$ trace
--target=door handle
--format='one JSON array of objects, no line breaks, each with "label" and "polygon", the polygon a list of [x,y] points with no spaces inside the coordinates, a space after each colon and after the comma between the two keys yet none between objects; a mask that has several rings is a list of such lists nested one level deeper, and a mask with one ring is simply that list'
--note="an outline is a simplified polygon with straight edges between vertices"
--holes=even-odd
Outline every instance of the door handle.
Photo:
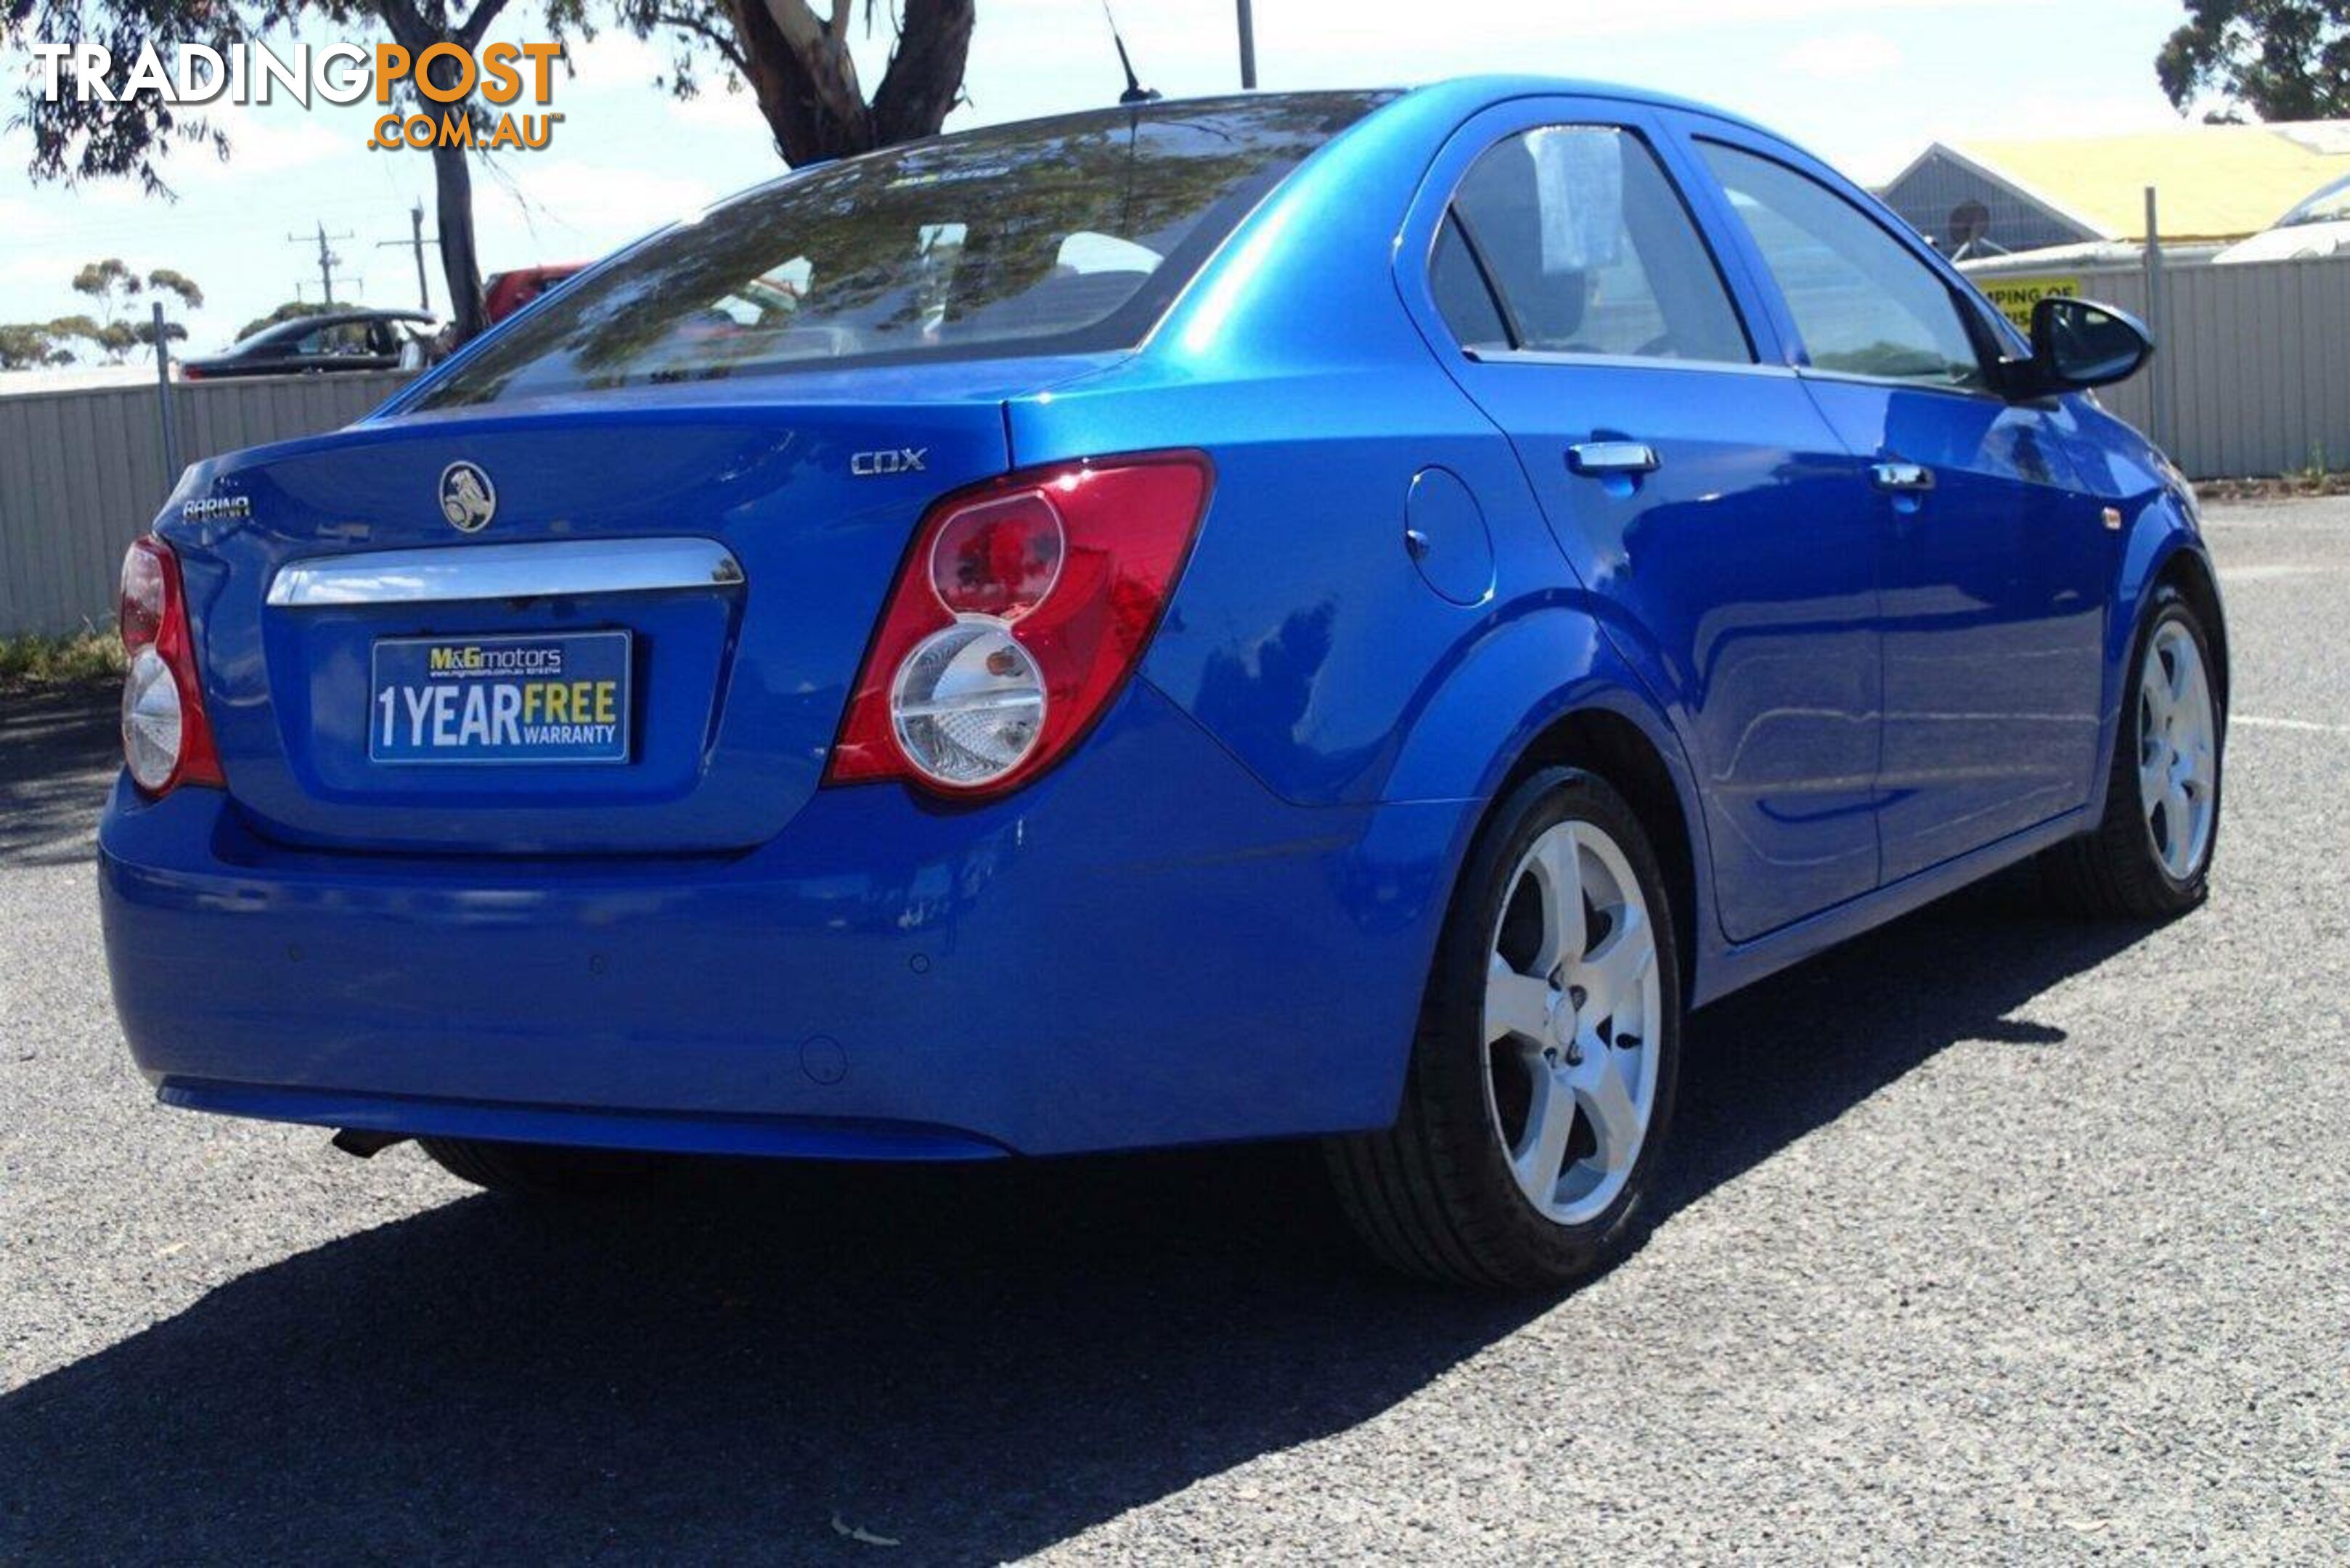
[{"label": "door handle", "polygon": [[1660,466],[1660,459],[1654,448],[1641,441],[1609,440],[1577,443],[1567,448],[1566,458],[1570,471],[1580,475],[1637,474],[1653,472]]},{"label": "door handle", "polygon": [[1872,475],[1876,488],[1889,493],[1908,494],[1921,494],[1934,489],[1935,478],[1932,471],[1921,464],[1898,460],[1880,462],[1873,465]]}]

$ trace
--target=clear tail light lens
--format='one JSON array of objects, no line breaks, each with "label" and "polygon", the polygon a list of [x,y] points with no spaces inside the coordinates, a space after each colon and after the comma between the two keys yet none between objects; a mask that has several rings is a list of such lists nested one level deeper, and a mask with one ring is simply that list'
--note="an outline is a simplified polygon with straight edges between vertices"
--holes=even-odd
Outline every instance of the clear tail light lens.
[{"label": "clear tail light lens", "polygon": [[118,610],[119,630],[130,662],[122,697],[121,731],[125,763],[135,784],[149,795],[160,795],[182,784],[223,784],[224,779],[204,711],[182,576],[176,556],[162,540],[151,536],[133,542],[122,565]]},{"label": "clear tail light lens", "polygon": [[185,738],[182,709],[174,675],[152,646],[142,648],[132,657],[122,696],[121,726],[125,762],[134,782],[149,794],[160,794],[168,788],[180,762]]},{"label": "clear tail light lens", "polygon": [[1008,626],[973,616],[935,632],[915,646],[899,669],[890,701],[894,735],[901,753],[927,780],[951,786],[984,784],[1005,776],[1025,761],[1042,738],[1048,701],[1044,672],[1035,658],[1014,639]]},{"label": "clear tail light lens", "polygon": [[950,794],[993,794],[1017,787],[1066,754],[1106,709],[1147,646],[1188,556],[1211,486],[1212,471],[1204,453],[1177,452],[1102,460],[1027,472],[948,497],[932,508],[902,569],[856,686],[827,771],[828,784],[904,778]]}]

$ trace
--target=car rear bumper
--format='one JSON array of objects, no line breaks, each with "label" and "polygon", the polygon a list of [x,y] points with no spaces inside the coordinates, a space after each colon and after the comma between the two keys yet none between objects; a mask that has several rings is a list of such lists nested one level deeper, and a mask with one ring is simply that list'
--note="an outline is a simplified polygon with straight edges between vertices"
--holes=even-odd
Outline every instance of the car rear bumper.
[{"label": "car rear bumper", "polygon": [[1391,1117],[1463,809],[1459,804],[1299,809],[1278,801],[1145,681],[1136,683],[1075,759],[1013,798],[976,808],[942,808],[894,785],[821,791],[773,842],[734,857],[507,859],[350,855],[291,849],[256,836],[221,791],[187,788],[150,805],[119,784],[99,835],[102,917],[118,1012],[135,1058],[169,1105],[398,1132],[693,1151],[897,1158],[1056,1153],[1353,1129]]}]

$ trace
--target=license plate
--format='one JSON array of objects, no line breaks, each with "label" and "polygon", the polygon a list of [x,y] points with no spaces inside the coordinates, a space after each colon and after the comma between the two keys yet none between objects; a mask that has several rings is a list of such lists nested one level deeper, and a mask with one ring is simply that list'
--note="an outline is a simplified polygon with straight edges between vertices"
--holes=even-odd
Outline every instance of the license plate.
[{"label": "license plate", "polygon": [[369,758],[381,763],[623,763],[629,751],[631,633],[625,629],[578,633],[378,639],[373,646]]}]

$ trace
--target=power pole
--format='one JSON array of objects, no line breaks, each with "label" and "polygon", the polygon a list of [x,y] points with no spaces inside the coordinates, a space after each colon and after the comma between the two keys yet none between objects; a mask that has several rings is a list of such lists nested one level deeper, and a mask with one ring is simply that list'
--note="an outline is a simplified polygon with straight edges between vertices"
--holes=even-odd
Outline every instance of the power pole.
[{"label": "power pole", "polygon": [[[322,222],[317,224],[315,240],[317,250],[324,302],[330,306],[334,302],[333,283],[333,270],[344,259],[331,250],[330,240],[348,240],[354,236],[348,233],[329,236],[325,230]],[[285,237],[286,243],[306,245],[314,243],[312,236],[290,234]]]},{"label": "power pole", "polygon": [[[420,293],[420,308],[430,313],[431,306],[425,249],[428,240],[423,232],[424,213],[420,198],[411,211],[412,236],[410,240],[388,240],[376,242],[378,248],[409,246],[413,247]],[[438,244],[438,235],[432,237],[430,243]]]},{"label": "power pole", "polygon": [[1258,86],[1253,32],[1252,0],[1237,0],[1237,12],[1242,85],[1244,90],[1254,90]]}]

